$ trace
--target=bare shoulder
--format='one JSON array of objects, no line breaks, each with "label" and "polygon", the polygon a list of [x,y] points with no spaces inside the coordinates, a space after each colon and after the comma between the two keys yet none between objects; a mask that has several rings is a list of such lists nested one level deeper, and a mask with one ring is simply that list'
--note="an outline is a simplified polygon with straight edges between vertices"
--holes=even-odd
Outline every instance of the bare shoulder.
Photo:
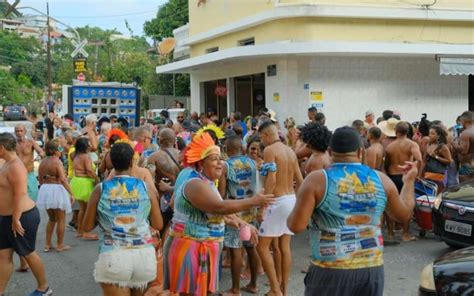
[{"label": "bare shoulder", "polygon": [[27,171],[25,166],[21,160],[19,159],[17,159],[11,163],[8,169],[9,169],[10,176],[16,178],[24,174],[26,175]]}]

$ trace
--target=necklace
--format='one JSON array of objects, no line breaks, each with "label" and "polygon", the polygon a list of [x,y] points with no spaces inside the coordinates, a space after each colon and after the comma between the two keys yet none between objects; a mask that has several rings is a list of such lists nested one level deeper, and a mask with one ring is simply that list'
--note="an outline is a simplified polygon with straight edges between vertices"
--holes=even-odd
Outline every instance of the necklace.
[{"label": "necklace", "polygon": [[281,139],[276,139],[278,140],[273,140],[275,141],[271,142],[269,146],[274,144],[281,141],[279,140]]}]

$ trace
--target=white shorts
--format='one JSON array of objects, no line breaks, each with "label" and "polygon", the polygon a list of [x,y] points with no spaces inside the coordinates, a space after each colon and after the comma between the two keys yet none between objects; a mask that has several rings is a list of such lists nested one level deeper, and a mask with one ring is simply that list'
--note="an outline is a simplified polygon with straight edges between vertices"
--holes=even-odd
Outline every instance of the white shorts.
[{"label": "white shorts", "polygon": [[287,226],[287,219],[289,215],[293,209],[296,201],[295,194],[290,194],[292,195],[287,195],[276,198],[276,202],[266,208],[263,220],[260,225],[259,232],[259,236],[266,237],[279,237],[286,234],[289,235],[294,235]]},{"label": "white shorts", "polygon": [[66,211],[66,213],[71,213],[71,205],[69,197],[69,194],[65,188],[60,184],[43,184],[40,188],[38,194],[37,203],[37,207],[41,209],[58,209]]},{"label": "white shorts", "polygon": [[96,283],[113,284],[123,287],[138,289],[145,289],[149,282],[153,281],[157,275],[157,265],[155,249],[152,247],[145,247],[147,248],[133,249],[123,249],[106,252],[99,254],[98,260],[95,264],[94,276]]}]

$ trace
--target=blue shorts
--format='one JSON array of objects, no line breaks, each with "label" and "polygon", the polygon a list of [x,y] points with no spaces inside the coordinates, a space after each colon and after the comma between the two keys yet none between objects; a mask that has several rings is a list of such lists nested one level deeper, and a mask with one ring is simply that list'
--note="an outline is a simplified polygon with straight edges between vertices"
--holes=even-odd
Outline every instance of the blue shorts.
[{"label": "blue shorts", "polygon": [[34,172],[29,172],[27,176],[27,192],[30,198],[36,202],[39,189],[39,184],[36,176]]},{"label": "blue shorts", "polygon": [[[234,248],[251,247],[255,246],[249,241],[242,241],[240,238],[240,231],[239,229],[234,227],[226,226],[225,229],[224,242],[224,246],[230,248]],[[254,226],[255,226],[256,223],[249,223]]]}]

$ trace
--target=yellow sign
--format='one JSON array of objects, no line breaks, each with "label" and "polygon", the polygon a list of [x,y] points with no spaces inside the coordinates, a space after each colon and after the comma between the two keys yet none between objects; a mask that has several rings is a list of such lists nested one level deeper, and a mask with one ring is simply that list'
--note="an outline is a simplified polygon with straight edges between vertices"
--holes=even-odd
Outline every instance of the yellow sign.
[{"label": "yellow sign", "polygon": [[311,93],[310,91],[310,96],[312,101],[320,102],[323,101],[323,93],[320,91],[312,91]]},{"label": "yellow sign", "polygon": [[273,101],[276,102],[280,102],[280,97],[279,93],[274,93],[273,96]]},{"label": "yellow sign", "polygon": [[74,62],[74,71],[77,73],[83,73],[87,72],[87,60],[85,59],[75,59]]}]

